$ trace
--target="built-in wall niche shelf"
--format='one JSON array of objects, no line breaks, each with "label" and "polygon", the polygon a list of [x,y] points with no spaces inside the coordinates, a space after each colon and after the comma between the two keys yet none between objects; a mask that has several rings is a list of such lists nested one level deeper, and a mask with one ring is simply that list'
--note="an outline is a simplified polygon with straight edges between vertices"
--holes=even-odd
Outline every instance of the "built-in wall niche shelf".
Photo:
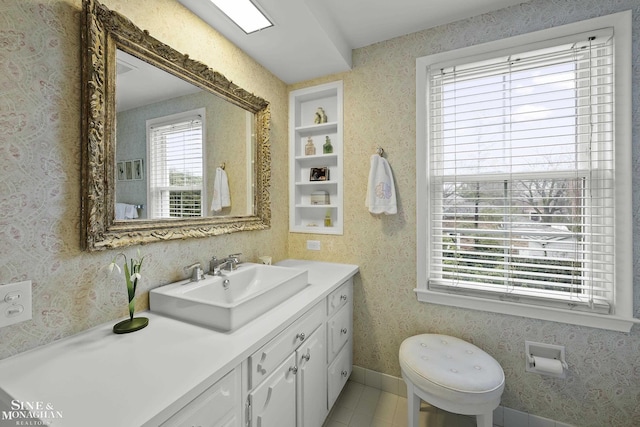
[{"label": "built-in wall niche shelf", "polygon": [[[329,83],[297,90],[290,92],[289,105],[290,116],[289,120],[290,198],[290,232],[342,235],[343,230],[343,81]],[[312,200],[312,194],[325,191],[329,202],[325,204],[318,204]]]}]

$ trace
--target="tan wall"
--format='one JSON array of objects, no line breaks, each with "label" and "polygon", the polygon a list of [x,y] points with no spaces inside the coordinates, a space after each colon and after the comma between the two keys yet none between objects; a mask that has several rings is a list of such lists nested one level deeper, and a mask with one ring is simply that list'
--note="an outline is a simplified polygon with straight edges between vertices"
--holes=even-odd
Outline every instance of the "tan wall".
[{"label": "tan wall", "polygon": [[[118,252],[86,253],[80,251],[80,20],[81,0],[1,0],[0,13],[0,283],[33,280],[33,320],[0,329],[0,359],[127,315],[127,297],[124,282],[108,280],[104,269]],[[222,256],[243,251],[246,259],[256,261],[259,255],[271,254],[276,261],[287,256],[287,86],[174,0],[105,0],[102,4],[127,16],[138,26],[149,31],[151,35],[215,69],[240,86],[270,101],[272,114],[272,228],[266,231],[238,233],[210,238],[149,244],[140,249],[147,257],[142,272],[144,279],[138,292],[140,310],[148,307],[148,289],[186,277],[181,268],[196,261],[206,264],[212,255]],[[136,255],[136,246],[122,251],[129,255]]]},{"label": "tan wall", "polygon": [[[633,8],[636,15],[639,11],[639,1],[571,0],[535,0],[518,6],[354,50],[352,71],[290,86],[290,90],[340,79],[344,80],[344,165],[345,223],[343,236],[289,234],[289,255],[294,258],[315,259],[359,264],[361,271],[355,285],[354,364],[399,377],[398,350],[403,339],[414,334],[427,332],[449,334],[472,342],[489,352],[502,364],[507,378],[503,406],[582,426],[640,426],[640,328],[634,327],[630,335],[569,325],[477,311],[419,303],[413,291],[416,286],[416,221],[415,60],[419,57]],[[399,202],[399,213],[393,216],[372,216],[364,206],[370,157],[379,145],[383,147],[394,174]],[[526,340],[565,345],[570,371],[566,381],[525,373],[524,351]],[[640,21],[634,23],[634,65],[638,68]],[[321,252],[306,251],[306,239],[321,240]],[[637,111],[639,85],[636,73],[634,84],[634,103]],[[634,141],[638,143],[638,125]],[[637,153],[633,164],[639,165]],[[636,190],[635,206],[637,211],[638,199]],[[636,301],[640,290],[636,285]]]}]

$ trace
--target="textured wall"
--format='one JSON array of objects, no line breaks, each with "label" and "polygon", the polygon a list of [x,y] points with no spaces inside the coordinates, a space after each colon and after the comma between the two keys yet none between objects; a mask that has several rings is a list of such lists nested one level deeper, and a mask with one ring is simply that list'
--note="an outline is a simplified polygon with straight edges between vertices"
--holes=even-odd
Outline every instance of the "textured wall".
[{"label": "textured wall", "polygon": [[[293,89],[339,79],[344,80],[345,210],[344,236],[289,235],[290,257],[357,263],[362,270],[355,285],[354,364],[393,375],[399,375],[398,348],[404,338],[422,332],[444,333],[467,339],[494,355],[504,368],[506,376],[503,406],[582,426],[640,426],[640,327],[636,326],[627,334],[417,302],[413,289],[416,285],[416,267],[415,64],[415,58],[634,8],[634,87],[634,123],[640,121],[640,54],[640,3],[636,0],[534,0],[518,6],[401,37],[356,50],[353,57],[353,71],[294,85]],[[399,200],[399,213],[394,216],[372,217],[364,206],[369,159],[378,144],[384,148],[395,176]],[[565,345],[570,371],[566,380],[525,373],[524,340]],[[640,167],[638,124],[634,128],[634,171]],[[633,207],[636,214],[633,234],[640,235],[637,213],[640,208],[640,191],[635,191]],[[308,237],[322,241],[322,252],[306,251],[305,244]],[[634,254],[636,284],[639,278],[640,253],[637,242]],[[636,303],[640,297],[640,287],[636,285]]]},{"label": "textured wall", "polygon": [[[86,253],[80,251],[79,211],[80,203],[80,0],[0,0],[0,284],[29,279],[33,281],[33,320],[0,329],[0,359],[127,315],[127,300],[124,282],[108,280],[103,269],[118,252]],[[286,170],[287,93],[286,85],[173,0],[104,0],[106,6],[127,16],[137,25],[162,41],[219,71],[240,86],[270,101],[272,110],[273,202],[273,221],[271,230],[238,233],[210,238],[149,244],[140,249],[148,256],[142,271],[144,279],[139,292],[139,310],[148,307],[147,289],[185,277],[181,268],[196,261],[204,263],[214,254],[219,256],[242,251],[248,260],[256,260],[259,255],[270,254],[278,261],[286,256],[287,241]],[[136,255],[136,247],[124,250],[127,255]]]},{"label": "textured wall", "polygon": [[[354,52],[354,71],[310,82],[305,85],[340,79],[345,81],[345,236],[287,235],[287,91],[282,83],[172,0],[104,0],[106,6],[119,11],[159,39],[217,69],[239,85],[272,102],[272,201],[273,217],[272,230],[185,241],[150,244],[141,249],[149,256],[144,269],[144,289],[182,277],[181,267],[197,260],[205,263],[210,255],[244,251],[250,258],[269,253],[277,260],[288,256],[356,263],[362,268],[355,287],[355,364],[398,376],[397,350],[403,338],[419,332],[439,332],[466,338],[493,354],[505,368],[507,383],[503,405],[581,426],[640,426],[640,327],[626,334],[474,311],[418,303],[412,290],[415,285],[415,57],[634,8],[634,122],[640,119],[640,44],[637,0],[534,0],[523,5],[384,42]],[[101,270],[117,252],[87,253],[79,252],[80,66],[79,46],[80,0],[0,0],[0,283],[31,279],[34,284],[34,320],[0,329],[0,359],[126,315],[126,297],[122,283],[109,283]],[[401,212],[394,217],[373,217],[363,208],[369,159],[379,144],[385,149],[396,177]],[[524,373],[524,340],[566,345],[571,372],[564,381]],[[321,239],[323,250],[318,253],[305,250],[306,238]],[[634,171],[640,167],[638,127],[634,125]],[[635,247],[636,282],[640,275],[639,250]],[[640,192],[634,192],[634,213],[640,209]],[[640,226],[634,225],[634,235],[640,235]],[[147,305],[143,294],[139,308]],[[135,247],[124,252],[135,255]],[[636,286],[636,308],[640,292]]]}]

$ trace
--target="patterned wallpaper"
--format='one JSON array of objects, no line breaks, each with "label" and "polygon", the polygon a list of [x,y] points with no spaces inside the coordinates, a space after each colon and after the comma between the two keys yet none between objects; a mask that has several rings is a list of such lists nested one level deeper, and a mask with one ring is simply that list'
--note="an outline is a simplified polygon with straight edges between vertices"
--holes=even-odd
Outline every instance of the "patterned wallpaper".
[{"label": "patterned wallpaper", "polygon": [[[143,246],[142,250],[148,257],[139,309],[147,307],[145,289],[183,278],[182,267],[194,261],[206,262],[210,256],[243,251],[249,260],[268,253],[276,260],[292,257],[354,263],[362,268],[355,285],[355,364],[392,375],[399,375],[397,352],[402,339],[421,332],[445,333],[466,339],[491,353],[503,366],[507,379],[502,405],[580,426],[640,426],[640,326],[626,334],[463,309],[418,303],[413,292],[415,285],[415,58],[430,54],[634,8],[634,120],[640,118],[640,39],[639,4],[637,0],[534,0],[514,7],[383,42],[354,51],[352,71],[288,87],[173,0],[103,0],[107,6],[122,13],[162,41],[210,65],[241,86],[272,102],[272,230]],[[0,0],[0,261],[0,283],[31,279],[34,292],[34,320],[0,329],[0,359],[127,315],[124,285],[108,280],[103,270],[117,252],[84,253],[79,250],[80,110],[79,0]],[[287,90],[338,79],[345,80],[345,232],[343,236],[287,234]],[[398,191],[399,213],[394,216],[371,216],[364,206],[369,159],[378,144],[384,148],[394,172]],[[564,381],[524,372],[524,340],[566,345],[570,372]],[[322,240],[322,252],[309,252],[305,248],[307,238]],[[634,128],[634,169],[640,168],[637,124]],[[634,252],[636,279],[640,278],[639,245]],[[634,214],[640,210],[640,191],[634,193]],[[636,307],[640,306],[640,291],[636,285]],[[135,254],[136,248],[127,248],[124,253]],[[634,226],[633,234],[640,234],[640,225]]]},{"label": "patterned wallpaper", "polygon": [[[81,0],[0,0],[0,284],[31,279],[33,283],[33,320],[0,329],[0,359],[127,315],[126,287],[122,281],[108,279],[104,268],[119,251],[88,253],[80,252],[80,22]],[[103,0],[106,6],[127,16],[140,28],[149,30],[151,35],[215,69],[240,86],[271,102],[272,122],[272,193],[279,196],[272,204],[272,226],[270,230],[238,233],[210,238],[149,244],[139,249],[147,256],[142,273],[144,278],[138,293],[138,310],[148,308],[148,289],[186,277],[181,268],[197,261],[206,264],[211,257],[243,252],[245,260],[256,261],[259,255],[272,255],[275,261],[286,258],[287,238],[287,180],[286,155],[288,93],[286,85],[192,14],[175,0]],[[122,252],[135,256],[137,247],[131,247]]]},{"label": "patterned wallpaper", "polygon": [[[534,0],[517,6],[354,50],[352,71],[293,85],[290,90],[340,79],[344,80],[344,165],[345,223],[343,236],[329,236],[290,234],[288,254],[292,257],[354,263],[361,269],[355,283],[354,364],[399,377],[398,350],[403,338],[419,333],[443,333],[466,339],[492,354],[504,368],[507,383],[501,404],[507,407],[579,426],[640,426],[640,325],[628,334],[417,302],[413,289],[416,285],[416,271],[415,58],[634,8],[633,108],[635,123],[640,119],[640,2],[636,0]],[[380,144],[394,172],[400,211],[394,216],[372,216],[364,206],[369,159]],[[566,380],[525,373],[525,340],[564,345],[570,370]],[[640,270],[640,239],[635,240],[635,308],[640,307]],[[634,170],[640,172],[639,125],[634,124]],[[635,191],[633,204],[636,221],[633,233],[639,235],[640,191]],[[321,240],[322,252],[306,251],[306,241],[310,238]]]}]

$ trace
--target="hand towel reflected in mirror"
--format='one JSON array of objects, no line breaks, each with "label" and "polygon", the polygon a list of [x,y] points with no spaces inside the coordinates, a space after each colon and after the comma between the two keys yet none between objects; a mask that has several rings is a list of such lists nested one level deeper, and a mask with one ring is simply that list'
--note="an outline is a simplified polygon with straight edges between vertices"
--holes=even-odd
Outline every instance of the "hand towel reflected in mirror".
[{"label": "hand towel reflected in mirror", "polygon": [[227,175],[224,169],[217,167],[216,171],[211,209],[214,213],[220,212],[223,208],[231,206],[230,199],[230,195]]}]

